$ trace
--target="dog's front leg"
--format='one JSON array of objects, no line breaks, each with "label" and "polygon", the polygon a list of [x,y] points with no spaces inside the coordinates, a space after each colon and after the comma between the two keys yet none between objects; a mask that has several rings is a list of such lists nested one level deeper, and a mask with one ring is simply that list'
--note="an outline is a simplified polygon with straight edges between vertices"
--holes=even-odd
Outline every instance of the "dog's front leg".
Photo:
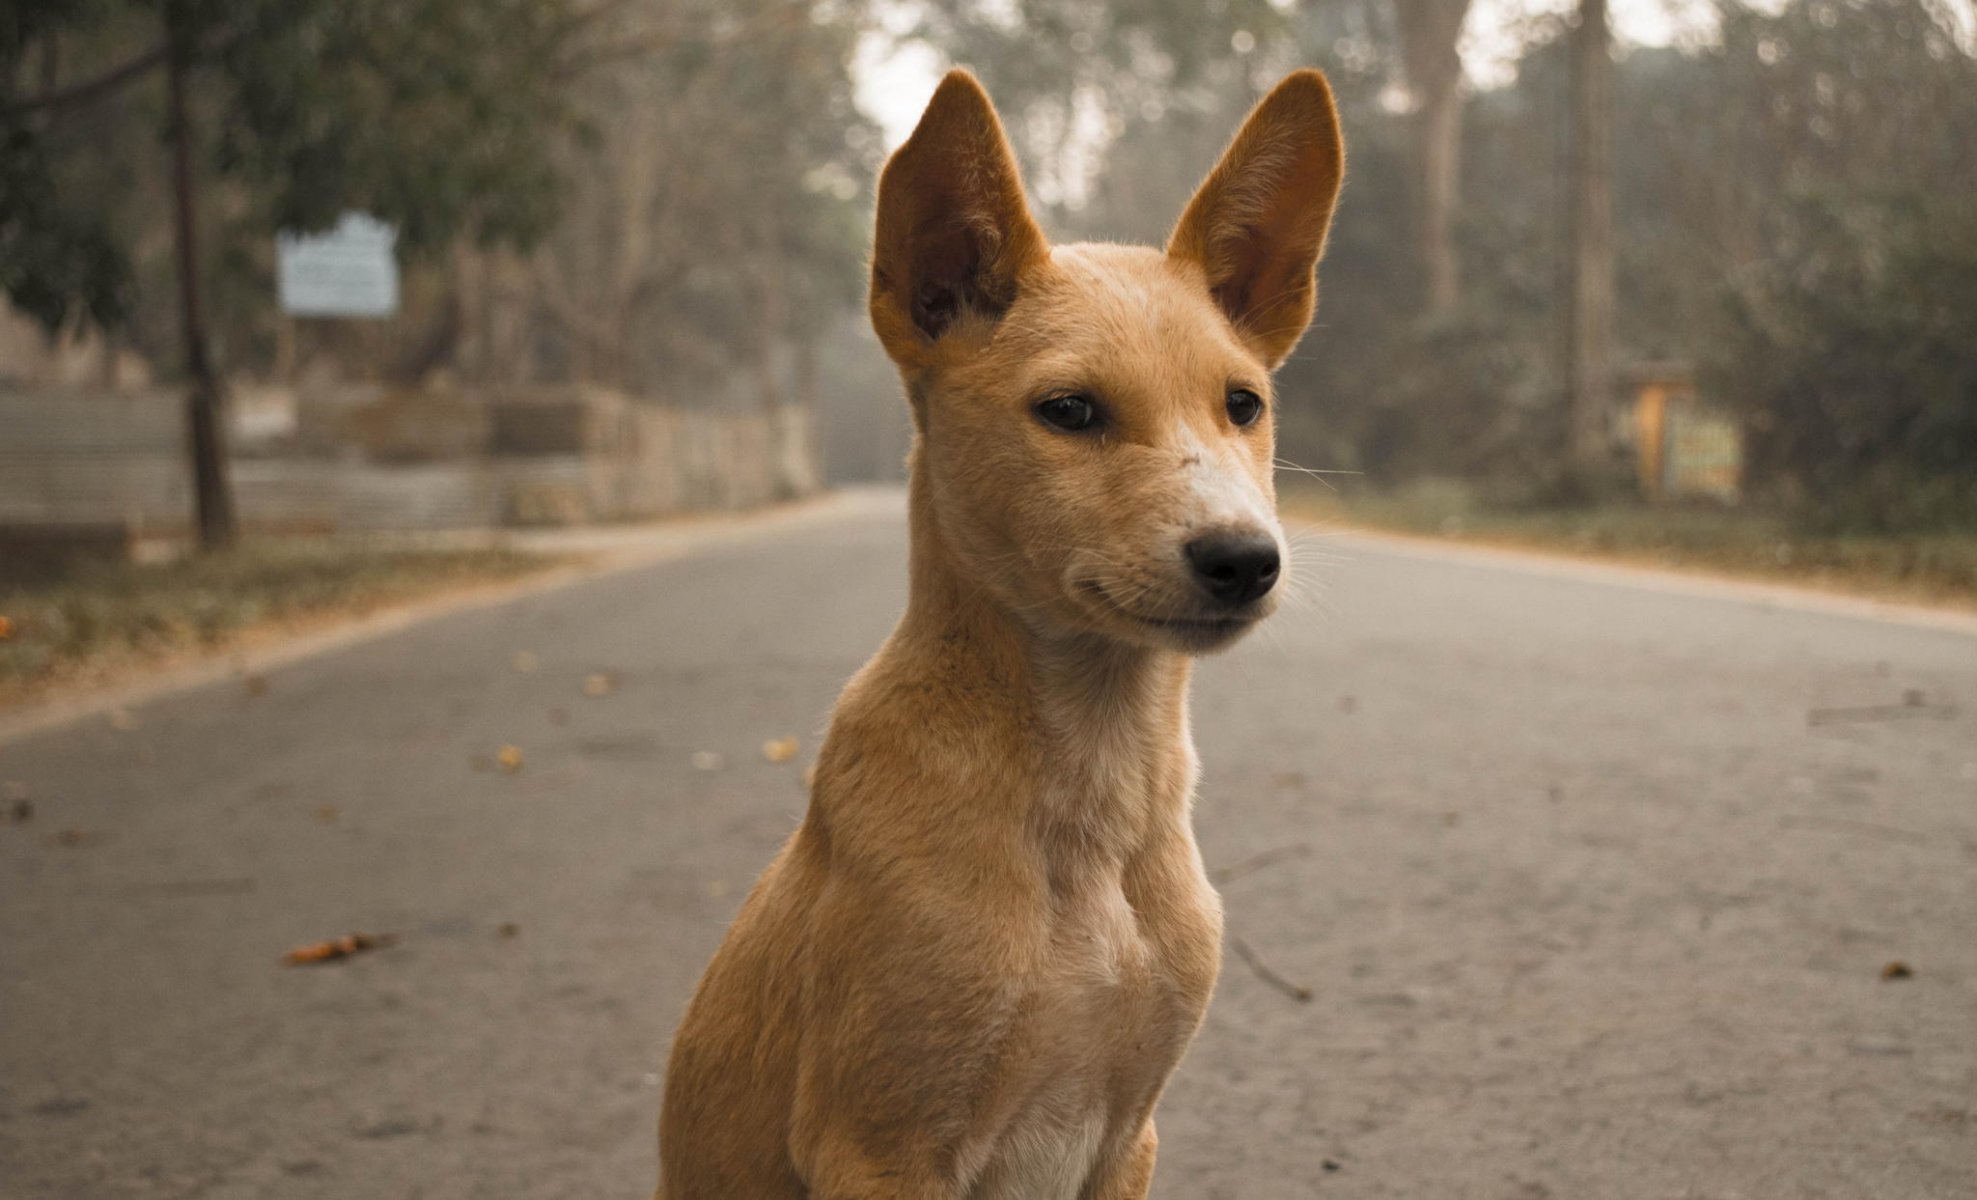
[{"label": "dog's front leg", "polygon": [[874,1073],[859,1073],[856,1084],[844,1078],[832,1087],[815,1087],[823,1073],[814,1067],[802,1074],[810,1089],[800,1094],[790,1145],[791,1161],[806,1185],[808,1200],[963,1200],[964,1191],[951,1172],[942,1167],[951,1160],[933,1131],[952,1127],[952,1113],[938,1109],[897,1107],[873,1102],[888,1093],[888,1081]]},{"label": "dog's front leg", "polygon": [[1153,1122],[1150,1118],[1142,1127],[1139,1133],[1123,1152],[1102,1162],[1088,1183],[1084,1195],[1091,1200],[1145,1200],[1149,1193],[1157,1154],[1158,1138]]},{"label": "dog's front leg", "polygon": [[1030,927],[980,915],[1001,911],[990,899],[960,892],[951,881],[866,870],[834,879],[809,911],[801,1021],[788,1143],[789,1160],[815,1200],[963,1200],[981,1169],[982,1149],[1005,1120],[1011,1094],[1001,1083],[1005,1046],[1022,993],[1010,980],[1035,953],[1014,934]]},{"label": "dog's front leg", "polygon": [[886,1165],[843,1156],[835,1157],[809,1182],[808,1200],[962,1200],[962,1194],[952,1183],[939,1179],[933,1172]]}]

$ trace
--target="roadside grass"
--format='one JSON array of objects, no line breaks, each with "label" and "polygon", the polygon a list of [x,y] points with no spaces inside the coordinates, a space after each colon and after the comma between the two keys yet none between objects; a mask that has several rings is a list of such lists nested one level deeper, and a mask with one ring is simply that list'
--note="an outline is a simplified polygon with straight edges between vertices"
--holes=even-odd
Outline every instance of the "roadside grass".
[{"label": "roadside grass", "polygon": [[1581,509],[1550,509],[1491,505],[1461,483],[1430,482],[1384,492],[1347,481],[1336,493],[1317,486],[1286,482],[1281,495],[1285,513],[1317,521],[1448,540],[1513,547],[1808,586],[1883,600],[1977,608],[1977,531],[1909,535],[1811,534],[1772,514],[1713,506],[1606,505]]},{"label": "roadside grass", "polygon": [[405,548],[325,539],[251,539],[223,554],[190,556],[165,564],[87,562],[50,576],[0,580],[0,705],[14,703],[67,683],[101,681],[138,668],[223,649],[251,636],[365,613],[422,596],[522,576],[557,564],[556,558],[502,549]]}]

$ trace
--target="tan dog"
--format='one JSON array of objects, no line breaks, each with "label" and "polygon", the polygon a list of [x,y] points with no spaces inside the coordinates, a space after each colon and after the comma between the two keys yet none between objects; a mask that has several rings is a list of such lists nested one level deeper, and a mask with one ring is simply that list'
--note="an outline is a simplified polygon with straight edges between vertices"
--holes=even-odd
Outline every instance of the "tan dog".
[{"label": "tan dog", "polygon": [[1272,609],[1283,544],[1274,509],[1270,372],[1299,340],[1315,308],[1315,268],[1341,180],[1343,143],[1323,75],[1301,70],[1263,99],[1183,215],[1165,251],[1112,245],[1049,246],[1027,208],[1013,156],[988,98],[970,75],[951,73],[881,177],[870,303],[873,324],[904,379],[918,433],[911,459],[911,601],[895,633],[843,692],[823,746],[807,816],[752,891],[703,980],[674,1042],[660,1128],[663,1200],[1116,1200],[1146,1196],[1155,1164],[1154,1104],[1202,1019],[1220,966],[1221,907],[1205,876],[1189,822],[1197,768],[1188,722],[1189,656],[1227,646]]}]

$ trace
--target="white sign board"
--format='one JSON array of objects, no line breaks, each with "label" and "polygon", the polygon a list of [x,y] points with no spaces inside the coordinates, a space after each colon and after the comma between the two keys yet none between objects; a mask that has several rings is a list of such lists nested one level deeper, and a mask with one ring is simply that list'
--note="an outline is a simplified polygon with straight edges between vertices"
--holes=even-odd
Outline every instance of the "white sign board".
[{"label": "white sign board", "polygon": [[277,238],[277,279],[279,300],[284,313],[307,317],[389,317],[397,311],[399,300],[399,278],[394,252],[396,229],[362,213],[345,213],[332,231],[316,235],[279,234]]}]

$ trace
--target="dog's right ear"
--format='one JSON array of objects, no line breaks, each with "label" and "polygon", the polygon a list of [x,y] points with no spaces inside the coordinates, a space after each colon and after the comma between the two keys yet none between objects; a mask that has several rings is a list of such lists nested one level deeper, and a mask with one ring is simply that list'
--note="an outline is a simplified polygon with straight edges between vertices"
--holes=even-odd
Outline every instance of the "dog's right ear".
[{"label": "dog's right ear", "polygon": [[968,72],[956,69],[942,80],[912,136],[887,162],[879,182],[869,305],[874,328],[890,356],[904,369],[916,369],[930,362],[935,341],[969,314],[995,318],[1014,301],[1021,272],[1048,255],[1047,243],[1028,207],[1016,161],[988,95]]}]

